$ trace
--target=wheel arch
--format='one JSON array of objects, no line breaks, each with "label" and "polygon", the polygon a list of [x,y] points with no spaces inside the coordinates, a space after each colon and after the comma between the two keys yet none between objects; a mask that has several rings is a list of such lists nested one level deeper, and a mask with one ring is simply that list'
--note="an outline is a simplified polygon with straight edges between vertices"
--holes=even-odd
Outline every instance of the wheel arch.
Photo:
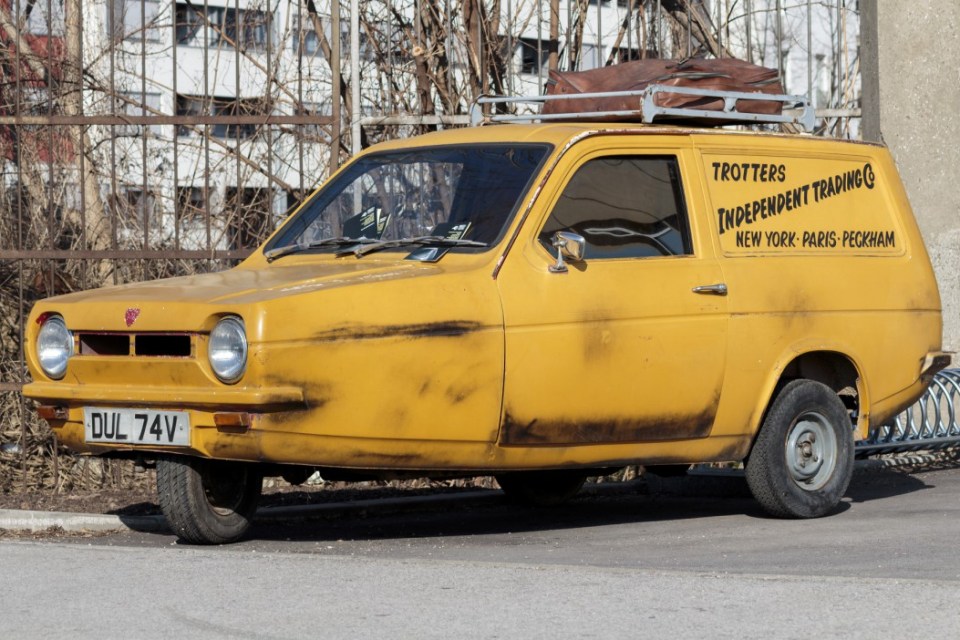
[{"label": "wheel arch", "polygon": [[789,382],[799,379],[807,379],[819,382],[834,390],[844,404],[856,417],[855,439],[860,440],[866,437],[869,426],[869,404],[868,391],[859,366],[854,358],[838,350],[826,349],[810,349],[784,358],[780,366],[775,369],[779,373],[768,382],[765,393],[761,395],[762,403],[756,412],[752,425],[754,442],[764,420],[778,393]]}]

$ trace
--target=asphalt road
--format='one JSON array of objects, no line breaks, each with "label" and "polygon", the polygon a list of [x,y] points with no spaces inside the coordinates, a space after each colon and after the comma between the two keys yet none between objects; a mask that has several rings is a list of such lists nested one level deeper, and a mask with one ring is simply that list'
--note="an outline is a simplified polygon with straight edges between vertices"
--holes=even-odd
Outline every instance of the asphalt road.
[{"label": "asphalt road", "polygon": [[146,638],[514,638],[598,637],[762,638],[952,638],[960,635],[960,518],[960,469],[954,467],[910,475],[892,471],[857,474],[842,508],[830,517],[806,522],[769,519],[738,488],[653,495],[603,495],[581,498],[559,509],[526,510],[499,503],[415,513],[366,513],[362,517],[258,524],[250,540],[223,548],[187,547],[168,535],[132,532],[88,539],[0,540],[0,638]]}]

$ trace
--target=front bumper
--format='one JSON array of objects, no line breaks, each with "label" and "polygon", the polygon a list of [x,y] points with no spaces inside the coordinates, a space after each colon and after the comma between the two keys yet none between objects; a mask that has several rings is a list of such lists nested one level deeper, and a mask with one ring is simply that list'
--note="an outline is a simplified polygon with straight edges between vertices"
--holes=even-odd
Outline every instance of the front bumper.
[{"label": "front bumper", "polygon": [[[118,386],[34,382],[25,386],[23,392],[39,404],[38,411],[50,424],[60,442],[75,452],[98,454],[121,452],[173,452],[226,459],[255,460],[261,457],[258,440],[255,435],[264,417],[277,412],[301,411],[307,406],[302,389],[294,387],[226,388]],[[84,406],[171,409],[189,412],[192,428],[190,447],[174,447],[85,442],[83,419]]]},{"label": "front bumper", "polygon": [[117,385],[65,384],[61,382],[34,382],[24,386],[22,394],[44,405],[64,404],[68,406],[90,404],[141,407],[206,408],[210,409],[235,410],[246,409],[260,411],[292,410],[305,407],[304,390],[291,386],[265,387],[205,387]]}]

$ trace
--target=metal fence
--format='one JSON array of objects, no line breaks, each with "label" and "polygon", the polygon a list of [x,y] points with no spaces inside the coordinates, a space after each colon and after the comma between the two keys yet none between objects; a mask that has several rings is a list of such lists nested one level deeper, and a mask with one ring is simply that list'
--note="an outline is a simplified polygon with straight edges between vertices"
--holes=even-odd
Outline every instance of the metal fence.
[{"label": "metal fence", "polygon": [[868,440],[857,442],[856,453],[861,456],[894,453],[916,450],[934,450],[960,446],[960,415],[960,369],[947,369],[936,374],[930,386],[920,399],[901,413],[890,423],[875,431]]},{"label": "metal fence", "polygon": [[[0,310],[0,492],[16,487],[50,488],[85,482],[87,467],[62,456],[48,427],[33,415],[19,391],[27,378],[22,353],[25,318],[36,299],[100,286],[225,268],[244,258],[311,189],[352,151],[382,139],[465,123],[469,106],[483,93],[539,93],[550,69],[582,69],[647,57],[735,56],[780,69],[790,93],[809,93],[818,109],[821,133],[856,137],[859,108],[858,14],[847,0],[824,2],[658,0],[354,0],[348,3],[323,0],[0,0]],[[104,467],[92,481],[123,472]]]}]

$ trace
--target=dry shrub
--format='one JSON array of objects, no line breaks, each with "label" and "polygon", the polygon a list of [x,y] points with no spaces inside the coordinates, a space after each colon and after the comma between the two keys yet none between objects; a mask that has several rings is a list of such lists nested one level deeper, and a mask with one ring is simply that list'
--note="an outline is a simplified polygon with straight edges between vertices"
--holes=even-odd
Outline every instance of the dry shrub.
[{"label": "dry shrub", "polygon": [[[58,443],[52,428],[34,412],[34,403],[9,388],[11,384],[30,382],[22,356],[22,329],[30,309],[38,299],[104,285],[156,279],[224,268],[228,266],[211,260],[136,260],[110,261],[86,259],[30,260],[0,261],[0,364],[0,381],[7,386],[0,394],[0,493],[42,490],[57,492],[111,488],[140,487],[146,480],[147,475],[135,472],[132,462],[75,456]],[[29,196],[27,187],[0,190],[0,249],[57,249],[67,251],[90,248],[89,243],[79,222],[82,218],[77,210],[71,210],[65,192],[49,186],[45,179],[42,203]],[[134,240],[118,243],[119,248],[136,249],[138,234],[134,232],[125,236]]]}]

